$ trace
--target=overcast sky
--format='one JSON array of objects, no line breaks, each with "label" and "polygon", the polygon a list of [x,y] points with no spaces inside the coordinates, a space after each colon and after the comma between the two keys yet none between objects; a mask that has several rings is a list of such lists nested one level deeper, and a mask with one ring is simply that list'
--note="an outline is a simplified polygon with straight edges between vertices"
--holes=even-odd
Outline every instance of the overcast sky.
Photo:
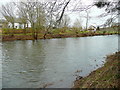
[{"label": "overcast sky", "polygon": [[[105,12],[104,8],[100,9],[95,6],[92,7],[92,8],[87,11],[89,11],[89,15],[91,18],[89,20],[88,24],[89,26],[92,25],[96,26],[104,24],[105,22],[109,17],[109,16],[101,18],[96,18],[96,16],[98,16],[103,13]],[[82,26],[85,27],[86,23],[85,25],[86,21],[86,20],[87,19],[82,16],[86,16],[86,12],[84,11],[82,12],[71,12],[73,13],[68,12],[68,14],[71,20],[71,26],[73,24],[76,19],[80,19],[82,23]],[[84,7],[86,5],[91,5],[95,0],[81,0],[81,1]],[[4,4],[8,2],[18,1],[20,0],[1,0],[0,3],[0,5]],[[76,0],[73,1],[78,3],[80,2],[76,2],[78,1]],[[26,0],[21,0],[24,1]]]}]

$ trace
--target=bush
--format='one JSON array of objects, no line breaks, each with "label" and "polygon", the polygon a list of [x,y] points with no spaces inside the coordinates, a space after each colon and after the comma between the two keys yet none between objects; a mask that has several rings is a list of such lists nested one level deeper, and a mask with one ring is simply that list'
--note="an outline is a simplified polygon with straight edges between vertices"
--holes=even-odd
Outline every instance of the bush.
[{"label": "bush", "polygon": [[105,32],[107,31],[103,31],[103,34],[107,33]]}]

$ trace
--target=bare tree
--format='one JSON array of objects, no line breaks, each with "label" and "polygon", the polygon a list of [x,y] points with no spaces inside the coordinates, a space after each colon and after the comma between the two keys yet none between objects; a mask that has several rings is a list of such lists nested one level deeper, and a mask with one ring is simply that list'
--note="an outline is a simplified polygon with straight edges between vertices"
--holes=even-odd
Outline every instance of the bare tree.
[{"label": "bare tree", "polygon": [[67,15],[63,15],[63,17],[60,24],[60,27],[69,27],[70,21],[70,17]]},{"label": "bare tree", "polygon": [[81,18],[77,19],[76,19],[73,25],[73,27],[80,28],[82,27],[81,23],[83,22],[79,19]]},{"label": "bare tree", "polygon": [[[46,38],[46,35],[50,32],[53,27],[56,28],[62,27],[61,26],[61,25],[66,26],[68,27],[69,23],[70,20],[69,19],[67,15],[66,17],[65,13],[66,9],[68,11],[77,11],[81,12],[82,11],[86,11],[92,7],[92,5],[84,6],[86,7],[81,7],[81,2],[80,4],[78,3],[82,0],[76,0],[77,4],[72,0],[53,0],[49,1],[45,2],[47,1],[41,2],[43,1],[34,0],[32,3],[31,0],[26,0],[26,2],[24,2],[22,1],[16,4],[18,11],[18,13],[17,14],[22,24],[24,24],[24,28],[26,28],[26,23],[28,27],[28,24],[30,24],[32,29],[32,32],[34,39],[37,39],[37,33],[39,29],[40,31],[41,27],[45,27],[44,33],[43,37]],[[12,23],[16,20],[14,19],[15,15],[10,13],[11,14],[6,16],[7,13],[4,11],[11,11],[13,13],[15,12],[10,8],[6,10],[7,7],[2,7],[4,8],[3,12],[4,12],[3,14],[7,19],[10,23],[11,22],[14,26],[14,23]],[[88,18],[89,20],[88,15],[88,14],[87,12],[87,17],[86,28],[87,30]],[[74,5],[72,7],[68,6],[70,5]],[[13,6],[15,5],[10,5]],[[73,7],[75,8],[72,8]]]},{"label": "bare tree", "polygon": [[28,23],[27,10],[27,9],[22,3],[18,3],[16,4],[18,8],[18,12],[19,20],[20,20],[23,25],[24,23],[24,30],[26,27],[26,25],[29,26],[27,25]]},{"label": "bare tree", "polygon": [[29,0],[25,1],[27,2],[21,2],[18,4],[20,16],[18,16],[22,18],[20,18],[24,24],[29,23],[31,24],[32,30],[32,34],[34,39],[37,39],[38,34],[38,30],[42,29],[41,28],[41,26],[43,26],[45,22],[45,16],[43,6],[44,5],[40,2],[39,2],[36,0],[33,2],[32,2]]},{"label": "bare tree", "polygon": [[87,10],[85,10],[86,14],[86,18],[85,16],[86,20],[86,31],[88,28],[88,23],[90,19],[89,13],[91,12]]},{"label": "bare tree", "polygon": [[66,8],[70,2],[70,0],[68,0],[65,4],[63,8],[59,18],[56,22],[56,24],[60,25],[62,17],[63,17],[64,13]]},{"label": "bare tree", "polygon": [[82,24],[82,22],[80,18],[78,19],[76,19],[73,25],[73,30],[75,31],[76,35],[77,37],[79,32],[82,28],[81,22]]},{"label": "bare tree", "polygon": [[38,30],[43,29],[42,27],[44,26],[46,22],[45,19],[45,12],[41,3],[39,2],[38,2],[35,9],[36,9],[36,17],[35,28],[36,32],[35,30],[36,36],[36,40],[38,35]]},{"label": "bare tree", "polygon": [[45,33],[43,37],[46,38],[47,33],[52,29],[50,28],[56,27],[54,28],[58,28],[60,24],[64,14],[65,10],[70,2],[72,0],[53,0],[55,1],[47,2],[45,3],[46,9],[45,7],[46,13],[46,23],[47,21],[46,25],[47,23]]},{"label": "bare tree", "polygon": [[104,25],[104,26],[108,26],[106,25],[110,26],[112,26],[110,25],[114,22],[112,21],[115,21],[117,18],[119,23],[120,8],[120,4],[119,6],[120,2],[119,0],[110,1],[106,0],[98,0],[93,4],[99,8],[103,8],[104,7],[106,12],[101,14],[99,17],[104,17],[110,15],[111,15],[111,17],[107,19],[107,20]]},{"label": "bare tree", "polygon": [[2,5],[1,13],[6,20],[12,24],[12,28],[14,28],[15,19],[16,19],[15,9],[15,5],[12,3],[8,3],[4,5]]}]

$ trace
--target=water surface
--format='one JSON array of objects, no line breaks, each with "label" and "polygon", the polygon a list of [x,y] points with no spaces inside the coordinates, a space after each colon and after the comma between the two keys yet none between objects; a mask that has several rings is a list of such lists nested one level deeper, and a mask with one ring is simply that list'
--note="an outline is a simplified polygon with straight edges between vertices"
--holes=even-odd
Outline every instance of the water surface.
[{"label": "water surface", "polygon": [[[3,42],[2,45],[3,59],[3,63],[2,67],[3,71],[2,87],[5,88],[39,88],[43,87],[54,88],[68,88],[72,87],[73,83],[73,82],[76,78],[77,75],[84,76],[88,75],[90,72],[100,67],[104,64],[106,55],[112,54],[112,53],[117,51],[118,49],[118,36],[116,35],[111,35],[107,36],[99,36],[87,37],[71,38],[51,39],[41,40],[35,41],[35,42],[31,40],[21,41],[13,41]],[[82,70],[82,72],[78,71]]]}]

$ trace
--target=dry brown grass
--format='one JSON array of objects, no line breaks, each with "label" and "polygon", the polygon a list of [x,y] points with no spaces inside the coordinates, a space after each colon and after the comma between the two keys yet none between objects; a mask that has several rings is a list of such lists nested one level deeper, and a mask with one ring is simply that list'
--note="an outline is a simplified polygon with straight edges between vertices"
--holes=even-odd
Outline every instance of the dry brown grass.
[{"label": "dry brown grass", "polygon": [[86,77],[81,79],[74,82],[74,87],[72,88],[116,88],[120,87],[118,84],[120,83],[117,81],[120,81],[120,75],[118,71],[119,71],[120,61],[119,62],[120,58],[117,57],[120,56],[120,52],[117,53],[116,53],[107,57],[106,59],[107,61],[104,65],[104,66],[96,70],[91,73],[90,74],[90,75]]}]

